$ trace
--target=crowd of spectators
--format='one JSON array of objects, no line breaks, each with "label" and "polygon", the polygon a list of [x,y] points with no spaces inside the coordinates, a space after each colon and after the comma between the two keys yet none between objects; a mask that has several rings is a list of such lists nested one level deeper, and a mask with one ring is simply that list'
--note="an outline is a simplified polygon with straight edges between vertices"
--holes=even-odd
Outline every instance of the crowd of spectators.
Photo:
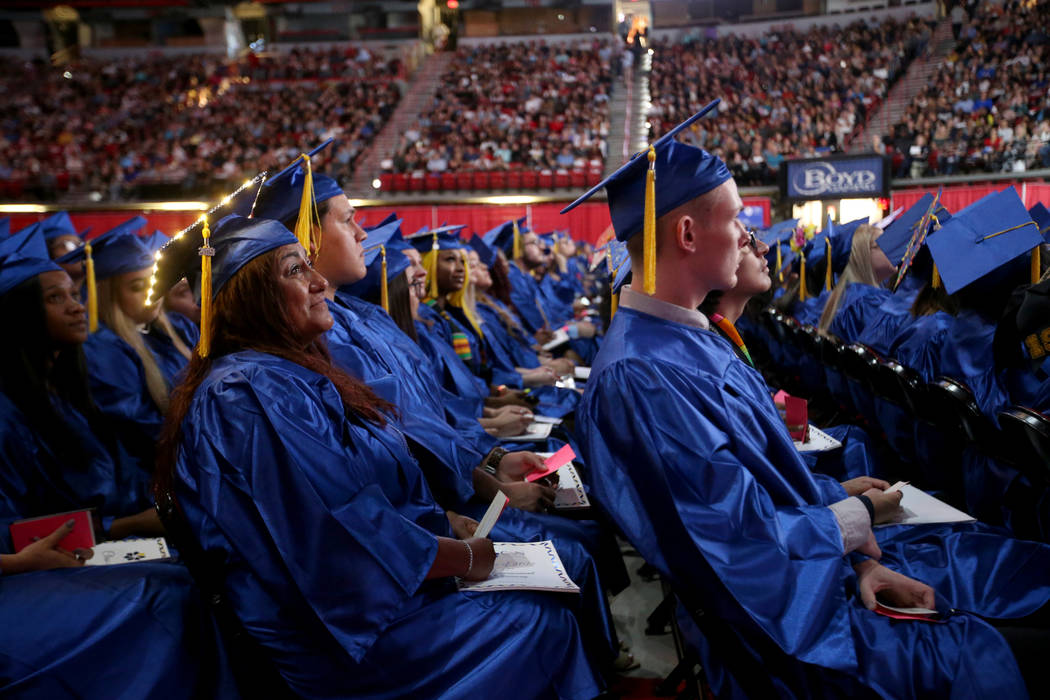
[{"label": "crowd of spectators", "polygon": [[959,6],[960,32],[957,44],[926,86],[911,101],[901,121],[894,126],[889,141],[894,150],[895,177],[917,177],[978,172],[1018,172],[1036,168],[1050,168],[1050,74],[1046,68],[1050,57],[1050,2],[1010,1],[1000,4],[987,3],[972,7],[969,15]]},{"label": "crowd of spectators", "polygon": [[821,26],[802,31],[778,28],[755,38],[735,35],[714,38],[693,34],[682,40],[663,40],[655,42],[650,87],[652,103],[649,120],[653,139],[691,115],[716,96],[722,98],[719,118],[701,121],[693,131],[697,144],[720,156],[729,166],[739,184],[750,185],[775,184],[779,167],[786,158],[820,156],[845,150],[852,135],[884,98],[889,87],[928,43],[934,23],[916,17],[903,21],[855,22],[845,26]]},{"label": "crowd of spectators", "polygon": [[89,194],[95,199],[124,200],[162,196],[203,196],[221,194],[262,170],[277,168],[323,138],[336,137],[325,168],[340,177],[348,177],[356,160],[399,102],[399,61],[372,55],[362,49],[330,48],[315,50],[295,50],[275,56],[249,54],[232,62],[219,55],[165,56],[154,55],[114,60],[86,59],[58,68],[45,62],[0,58],[0,196],[49,199],[67,192]]},{"label": "crowd of spectators", "polygon": [[610,127],[608,102],[613,76],[612,65],[617,58],[610,39],[554,43],[535,41],[461,48],[442,80],[432,105],[421,113],[417,122],[405,132],[393,157],[383,164],[386,172],[409,173],[438,173],[471,170],[504,170],[516,168],[539,170],[601,169],[607,154],[607,139]]}]

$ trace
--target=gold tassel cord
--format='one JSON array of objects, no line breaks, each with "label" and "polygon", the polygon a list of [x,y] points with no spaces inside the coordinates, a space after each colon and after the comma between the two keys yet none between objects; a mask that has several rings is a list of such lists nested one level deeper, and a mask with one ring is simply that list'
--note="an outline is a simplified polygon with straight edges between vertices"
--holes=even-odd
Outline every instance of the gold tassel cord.
[{"label": "gold tassel cord", "polygon": [[295,225],[294,234],[306,252],[309,258],[315,256],[320,248],[320,218],[317,210],[314,193],[311,161],[308,155],[302,153],[301,158],[304,163],[305,176],[299,210]]},{"label": "gold tassel cord", "polygon": [[202,245],[198,251],[201,258],[201,299],[200,334],[197,349],[198,355],[202,358],[208,357],[210,350],[210,339],[212,320],[212,261],[215,251],[210,245],[210,230],[206,217],[202,222]]},{"label": "gold tassel cord", "polygon": [[933,289],[937,289],[941,288],[941,280],[940,276],[939,271],[935,263],[932,270],[931,285]]},{"label": "gold tassel cord", "polygon": [[1038,283],[1041,278],[1041,245],[1038,245],[1032,249],[1031,258],[1031,262],[1030,281],[1033,285]]},{"label": "gold tassel cord", "polygon": [[94,262],[92,255],[92,247],[90,243],[85,243],[86,269],[87,305],[89,332],[93,333],[98,330],[98,301]]},{"label": "gold tassel cord", "polygon": [[802,301],[806,300],[807,296],[806,283],[806,269],[804,251],[799,250],[800,265],[799,280],[800,278],[799,296],[799,300]]},{"label": "gold tassel cord", "polygon": [[512,254],[512,259],[516,260],[521,258],[523,254],[521,239],[521,236],[517,220],[513,220],[513,227]]},{"label": "gold tassel cord", "polygon": [[385,311],[389,314],[390,310],[389,303],[387,273],[387,259],[385,245],[380,245],[381,265],[380,296],[381,305]]},{"label": "gold tassel cord", "polygon": [[780,241],[776,242],[776,272],[778,276],[780,284],[784,282],[783,275],[782,254]]},{"label": "gold tassel cord", "polygon": [[826,262],[825,285],[825,289],[829,292],[832,288],[832,247],[830,239],[826,239]]},{"label": "gold tassel cord", "polygon": [[437,299],[439,295],[439,290],[437,278],[437,268],[439,245],[437,234],[433,234],[433,241],[431,251],[424,256],[424,264],[428,277],[428,284],[427,299]]},{"label": "gold tassel cord", "polygon": [[655,149],[651,144],[648,153],[649,166],[646,176],[644,214],[643,225],[643,243],[644,247],[643,258],[643,290],[646,295],[655,295],[655,281],[656,271],[655,250],[656,246],[655,235],[656,220],[655,211],[655,166],[656,154]]},{"label": "gold tassel cord", "polygon": [[615,292],[612,292],[612,284],[610,284],[611,298],[611,302],[610,319],[615,316],[618,306],[618,300],[619,294]]},{"label": "gold tassel cord", "polygon": [[1038,227],[1034,221],[1028,221],[1021,224],[1013,226],[1003,230],[978,238],[975,242],[980,243],[984,241],[1009,232],[1023,228],[1030,225]]}]

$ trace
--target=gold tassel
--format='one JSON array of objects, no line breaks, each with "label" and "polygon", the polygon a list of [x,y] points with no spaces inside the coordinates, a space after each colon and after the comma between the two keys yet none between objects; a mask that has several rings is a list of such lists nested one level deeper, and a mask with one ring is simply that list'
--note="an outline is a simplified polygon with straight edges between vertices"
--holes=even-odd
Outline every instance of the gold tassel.
[{"label": "gold tassel", "polygon": [[387,272],[387,259],[385,245],[380,245],[381,265],[380,298],[383,309],[389,314],[390,309],[389,306],[388,289]]},{"label": "gold tassel", "polygon": [[89,332],[93,333],[98,330],[98,303],[96,282],[94,261],[92,255],[92,247],[90,243],[85,243],[86,269],[87,305]]},{"label": "gold tassel", "polygon": [[936,264],[934,262],[932,272],[931,285],[933,289],[937,289],[941,288],[941,280],[940,276],[939,271]]},{"label": "gold tassel", "polygon": [[832,288],[832,247],[830,239],[826,239],[826,264],[825,285],[825,289],[829,292]]},{"label": "gold tassel", "polygon": [[203,217],[202,244],[198,251],[201,258],[201,301],[200,334],[197,346],[197,354],[202,358],[208,357],[210,350],[210,337],[212,321],[212,261],[215,251],[210,245],[210,231],[207,219]]},{"label": "gold tassel", "polygon": [[1031,265],[1030,280],[1033,285],[1038,283],[1041,278],[1041,245],[1038,245],[1032,249],[1031,258]]},{"label": "gold tassel", "polygon": [[776,244],[776,270],[780,283],[783,284],[783,273],[782,256],[781,245],[779,241]]},{"label": "gold tassel", "polygon": [[643,228],[643,238],[644,249],[643,260],[644,264],[643,273],[643,290],[646,295],[653,295],[655,291],[655,249],[656,245],[655,236],[656,217],[655,212],[655,164],[656,156],[655,149],[651,144],[648,153],[649,167],[646,176]]},{"label": "gold tassel", "polygon": [[[619,294],[611,291],[611,304],[610,319],[615,316],[618,306],[618,298]],[[610,290],[613,288],[610,284]]]},{"label": "gold tassel", "polygon": [[800,249],[799,253],[800,261],[800,270],[799,277],[800,281],[799,294],[799,300],[803,301],[807,299],[806,278],[805,273],[806,269],[804,252]]},{"label": "gold tassel", "polygon": [[513,224],[512,258],[512,259],[516,260],[521,258],[523,254],[521,240],[521,236],[517,221],[514,219]]},{"label": "gold tassel", "polygon": [[305,164],[305,175],[299,211],[294,230],[294,234],[306,252],[308,257],[314,257],[320,248],[320,218],[317,212],[314,194],[311,161],[308,155],[302,153],[301,157]]}]

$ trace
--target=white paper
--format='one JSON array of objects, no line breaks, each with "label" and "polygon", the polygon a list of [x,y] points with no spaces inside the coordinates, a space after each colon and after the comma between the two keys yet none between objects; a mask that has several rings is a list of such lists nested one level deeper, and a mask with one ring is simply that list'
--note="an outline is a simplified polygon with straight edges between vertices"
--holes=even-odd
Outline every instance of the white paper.
[{"label": "white paper", "polygon": [[896,607],[888,605],[884,603],[878,602],[877,604],[883,608],[898,613],[909,615],[937,615],[938,611],[922,607]]},{"label": "white paper", "polygon": [[799,452],[823,452],[837,449],[842,447],[842,443],[814,426],[810,423],[808,433],[808,439],[805,443],[796,440],[794,443]]},{"label": "white paper", "polygon": [[590,367],[574,367],[574,379],[580,381],[586,381],[590,378],[591,369]]},{"label": "white paper", "polygon": [[496,554],[495,564],[489,577],[485,581],[473,582],[458,581],[460,590],[489,591],[516,590],[533,590],[563,592],[578,592],[579,588],[568,575],[551,541],[511,543],[498,542],[493,543]]},{"label": "white paper", "polygon": [[538,441],[546,439],[550,434],[553,425],[546,423],[542,423],[532,422],[523,433],[515,436],[498,438],[502,441],[523,442]]},{"label": "white paper", "polygon": [[540,415],[533,415],[533,422],[543,424],[560,425],[564,421],[560,418]]},{"label": "white paper", "polygon": [[170,550],[164,537],[156,538],[130,539],[98,543],[91,549],[94,553],[92,557],[86,560],[85,565],[93,566],[132,563],[132,562],[166,560],[171,558]]},{"label": "white paper", "polygon": [[473,537],[480,538],[486,538],[489,534],[501,514],[509,499],[500,491],[498,491],[484,514],[475,531]]},{"label": "white paper", "polygon": [[575,381],[573,377],[566,376],[557,380],[555,383],[556,388],[571,389],[575,389],[576,387]]},{"label": "white paper", "polygon": [[882,527],[890,525],[907,524],[911,525],[964,522],[972,522],[977,519],[961,511],[909,484],[902,486],[900,490],[903,494],[901,505],[902,511],[899,517],[893,522],[875,526]]},{"label": "white paper", "polygon": [[[571,461],[561,467],[555,472],[558,478],[554,503],[555,509],[573,510],[591,507],[583,482]],[[540,457],[545,460],[554,453],[535,453]]]},{"label": "white paper", "polygon": [[552,340],[542,346],[542,351],[549,351],[565,343],[569,342],[570,338],[567,331],[562,328],[558,328],[554,333]]}]

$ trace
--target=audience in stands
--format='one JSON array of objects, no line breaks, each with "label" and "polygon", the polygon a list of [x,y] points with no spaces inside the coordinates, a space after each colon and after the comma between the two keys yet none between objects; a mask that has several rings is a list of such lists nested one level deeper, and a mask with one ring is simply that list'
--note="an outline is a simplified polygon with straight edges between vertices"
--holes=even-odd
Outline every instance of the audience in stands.
[{"label": "audience in stands", "polygon": [[1050,4],[1012,1],[1000,4],[985,3],[962,30],[959,42],[933,75],[928,84],[913,98],[901,120],[894,127],[890,140],[895,146],[894,168],[896,177],[916,177],[991,172],[1014,172],[1050,167],[1050,74],[1046,71],[1050,53]]},{"label": "audience in stands", "polygon": [[571,43],[523,42],[462,48],[442,78],[434,101],[405,133],[393,159],[386,164],[386,170],[402,173],[525,168],[536,170],[600,168],[607,154],[607,137],[610,129],[608,101],[612,80],[611,56],[606,39]]},{"label": "audience in stands", "polygon": [[247,56],[231,63],[217,56],[138,57],[118,60],[84,59],[59,69],[44,62],[0,58],[0,89],[6,96],[0,109],[0,196],[51,199],[66,192],[97,193],[106,200],[123,200],[156,196],[219,196],[262,170],[269,170],[297,155],[302,145],[332,136],[338,139],[327,168],[340,177],[349,177],[358,158],[399,102],[399,62],[354,49],[297,50],[277,55]]},{"label": "audience in stands", "polygon": [[844,151],[854,130],[863,125],[873,109],[883,100],[890,85],[924,47],[931,35],[929,21],[913,18],[903,22],[890,19],[871,26],[859,21],[846,26],[815,27],[803,33],[779,28],[756,38],[733,35],[713,39],[690,35],[680,42],[666,40],[655,42],[650,88],[653,102],[650,120],[654,139],[696,111],[714,96],[723,97],[719,120],[695,126],[696,144],[722,157],[741,185],[774,184],[779,167],[786,158],[818,156]]}]

